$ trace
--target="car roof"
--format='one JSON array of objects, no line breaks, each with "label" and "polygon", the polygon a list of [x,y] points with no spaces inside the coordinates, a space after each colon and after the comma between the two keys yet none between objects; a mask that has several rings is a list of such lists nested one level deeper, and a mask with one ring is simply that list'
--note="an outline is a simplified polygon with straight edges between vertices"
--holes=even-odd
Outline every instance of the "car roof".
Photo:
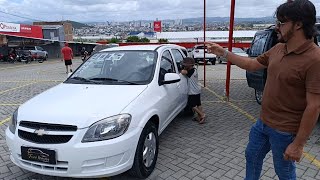
[{"label": "car roof", "polygon": [[132,50],[142,50],[153,51],[159,49],[157,48],[166,47],[176,47],[185,48],[177,45],[167,44],[158,44],[160,45],[151,44],[149,45],[132,45],[124,46],[114,47],[106,49],[101,50],[101,52],[110,51],[115,51]]},{"label": "car roof", "polygon": [[163,44],[162,45],[166,46],[177,47],[175,48],[187,49],[185,47],[175,44]]}]

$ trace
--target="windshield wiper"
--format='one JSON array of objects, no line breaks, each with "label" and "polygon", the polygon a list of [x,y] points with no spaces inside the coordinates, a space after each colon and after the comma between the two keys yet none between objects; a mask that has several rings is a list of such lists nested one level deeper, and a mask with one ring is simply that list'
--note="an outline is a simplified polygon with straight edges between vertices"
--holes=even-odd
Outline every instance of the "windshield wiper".
[{"label": "windshield wiper", "polygon": [[77,76],[75,77],[70,78],[70,80],[78,80],[84,82],[88,82],[97,84],[97,82],[93,81],[92,80]]},{"label": "windshield wiper", "polygon": [[111,78],[92,78],[88,80],[101,81],[112,81],[119,82],[123,82],[127,83],[131,85],[142,85],[138,83],[137,83],[124,80],[117,79]]}]

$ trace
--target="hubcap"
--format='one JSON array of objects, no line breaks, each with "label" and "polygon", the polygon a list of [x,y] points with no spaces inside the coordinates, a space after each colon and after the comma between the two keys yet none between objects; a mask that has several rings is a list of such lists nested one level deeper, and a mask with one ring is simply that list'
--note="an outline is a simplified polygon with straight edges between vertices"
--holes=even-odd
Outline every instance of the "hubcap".
[{"label": "hubcap", "polygon": [[155,136],[153,132],[150,132],[146,137],[144,144],[143,153],[143,160],[144,164],[146,167],[150,167],[151,166],[153,162],[155,157],[156,147],[156,140]]}]

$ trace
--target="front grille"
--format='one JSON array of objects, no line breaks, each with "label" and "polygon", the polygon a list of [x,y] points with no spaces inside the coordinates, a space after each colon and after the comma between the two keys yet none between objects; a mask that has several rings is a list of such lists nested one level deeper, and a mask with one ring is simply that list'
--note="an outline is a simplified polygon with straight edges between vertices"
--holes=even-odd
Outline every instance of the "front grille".
[{"label": "front grille", "polygon": [[34,129],[43,129],[49,131],[77,131],[77,126],[70,125],[52,124],[43,123],[33,122],[25,121],[21,121],[20,124],[20,126],[27,128]]},{"label": "front grille", "polygon": [[22,130],[18,130],[18,134],[20,138],[30,142],[41,144],[58,144],[67,143],[72,137],[72,135],[44,135],[40,136],[34,133],[27,132]]}]

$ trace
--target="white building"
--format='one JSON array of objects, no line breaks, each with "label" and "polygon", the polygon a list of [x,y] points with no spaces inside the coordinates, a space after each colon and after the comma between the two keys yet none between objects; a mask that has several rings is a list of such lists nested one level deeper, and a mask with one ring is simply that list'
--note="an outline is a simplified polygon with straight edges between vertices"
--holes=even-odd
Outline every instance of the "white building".
[{"label": "white building", "polygon": [[[168,39],[169,42],[195,42],[199,41],[199,42],[203,41],[204,34],[203,31],[185,31],[181,32],[157,32],[156,35],[156,39]],[[228,39],[229,37],[229,31],[206,31],[206,41],[223,41]],[[233,37],[236,38],[253,38],[256,32],[257,31],[234,31],[233,33]]]}]

